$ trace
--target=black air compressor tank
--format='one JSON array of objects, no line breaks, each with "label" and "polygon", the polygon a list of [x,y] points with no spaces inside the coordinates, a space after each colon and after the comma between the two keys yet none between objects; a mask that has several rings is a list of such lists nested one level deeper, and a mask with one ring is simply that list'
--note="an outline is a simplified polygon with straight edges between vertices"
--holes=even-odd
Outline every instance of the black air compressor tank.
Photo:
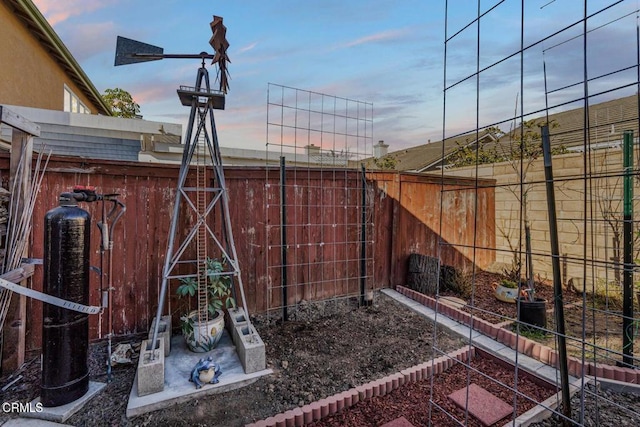
[{"label": "black air compressor tank", "polygon": [[[88,360],[88,348],[89,330],[88,315],[44,303],[43,308],[43,325],[41,403],[46,407],[60,406],[71,402],[83,396],[88,390],[89,383]],[[90,239],[91,218],[88,212],[76,206],[61,206],[47,212],[45,216],[45,226],[43,272],[43,291],[48,294],[85,305],[89,305]]]}]

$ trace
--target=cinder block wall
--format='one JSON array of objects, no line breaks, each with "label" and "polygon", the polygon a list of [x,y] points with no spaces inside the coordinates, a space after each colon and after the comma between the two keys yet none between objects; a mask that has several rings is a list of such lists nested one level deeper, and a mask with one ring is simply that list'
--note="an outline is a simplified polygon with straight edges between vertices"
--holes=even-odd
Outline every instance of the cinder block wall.
[{"label": "cinder block wall", "polygon": [[[572,153],[554,156],[552,164],[554,176],[561,262],[562,280],[565,285],[573,278],[573,285],[579,288],[585,285],[588,291],[592,291],[594,285],[603,288],[606,283],[615,290],[615,284],[620,277],[620,269],[611,264],[622,255],[622,251],[623,180],[621,176],[598,178],[603,175],[622,174],[622,151],[619,147],[593,151],[588,156],[588,175],[596,178],[584,180],[585,158],[583,153]],[[492,267],[500,272],[503,267],[511,265],[513,257],[513,248],[517,250],[520,233],[522,233],[522,248],[524,252],[524,229],[521,225],[520,193],[521,195],[519,164],[514,165],[508,162],[478,166],[477,174],[480,178],[496,178],[497,186],[495,191],[496,239],[496,264]],[[525,177],[525,184],[522,189],[526,194],[525,216],[531,227],[532,250],[534,254],[534,273],[544,279],[552,278],[547,200],[543,160],[539,158],[530,164]],[[447,170],[448,175],[472,177],[476,174],[475,166]],[[586,242],[586,260],[594,260],[595,268],[588,262],[586,278],[584,272],[585,244]],[[639,180],[634,178],[634,194],[640,196]],[[640,212],[640,203],[634,202],[635,218]],[[640,243],[636,241],[634,258],[638,258]],[[620,237],[620,243],[615,243],[616,232]]]}]

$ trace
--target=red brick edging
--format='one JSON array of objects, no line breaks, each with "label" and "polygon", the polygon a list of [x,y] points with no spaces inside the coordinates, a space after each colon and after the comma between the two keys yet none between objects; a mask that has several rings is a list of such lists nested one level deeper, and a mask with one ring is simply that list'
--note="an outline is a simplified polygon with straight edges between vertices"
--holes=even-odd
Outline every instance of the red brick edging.
[{"label": "red brick edging", "polygon": [[427,379],[433,374],[438,374],[444,372],[458,362],[466,363],[475,356],[475,347],[466,346],[430,361],[423,363],[382,378],[303,406],[285,412],[251,424],[247,424],[246,427],[301,427],[312,422],[337,413],[344,409],[352,406],[361,401],[378,396],[383,396],[403,385]]},{"label": "red brick edging", "polygon": [[[558,352],[549,347],[522,336],[517,336],[515,333],[477,317],[472,318],[471,314],[440,302],[437,306],[439,313],[470,327],[479,332],[505,345],[552,367],[558,367]],[[583,364],[581,360],[575,357],[569,356],[568,361],[569,374],[576,377],[580,377],[584,374],[602,378],[636,384],[640,384],[640,370],[596,363],[590,361]],[[402,286],[397,286],[396,290],[403,295],[416,301],[436,311],[436,299]]]}]

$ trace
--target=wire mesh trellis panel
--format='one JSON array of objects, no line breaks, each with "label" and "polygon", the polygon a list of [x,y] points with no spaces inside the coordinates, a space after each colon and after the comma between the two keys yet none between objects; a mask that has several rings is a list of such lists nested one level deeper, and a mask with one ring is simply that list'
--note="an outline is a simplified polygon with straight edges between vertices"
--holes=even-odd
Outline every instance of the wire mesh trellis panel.
[{"label": "wire mesh trellis panel", "polygon": [[267,99],[267,163],[280,159],[280,168],[267,168],[266,191],[267,196],[266,219],[268,246],[266,261],[268,274],[267,311],[276,317],[294,317],[298,315],[300,306],[312,301],[324,301],[320,306],[330,307],[342,300],[356,297],[362,303],[363,291],[373,290],[373,246],[372,199],[373,189],[367,181],[360,161],[373,155],[373,104],[269,83]]},{"label": "wire mesh trellis panel", "polygon": [[[640,301],[635,301],[639,288],[634,285],[639,255],[638,192],[638,142],[640,99],[640,55],[639,4],[635,2],[603,1],[477,1],[472,8],[467,1],[446,1],[445,24],[443,129],[442,142],[466,136],[468,143],[465,150],[442,144],[443,174],[477,178],[475,189],[454,190],[479,192],[481,178],[495,177],[496,223],[496,246],[491,249],[474,244],[474,264],[477,250],[494,250],[498,261],[491,272],[474,271],[468,304],[474,316],[513,331],[516,339],[500,352],[512,359],[514,378],[508,386],[513,412],[501,422],[510,422],[520,415],[523,402],[531,402],[552,410],[554,423],[569,425],[617,425],[615,420],[628,419],[640,422],[640,396],[612,392],[609,380],[626,381],[630,389],[639,382]],[[486,278],[498,280],[508,274],[517,279],[535,278],[534,292],[547,293],[548,325],[526,328],[519,318],[524,303],[511,304],[497,301],[487,304]],[[549,380],[561,390],[551,402],[524,392],[518,379],[537,362],[550,366]],[[469,398],[458,412],[436,400],[432,382],[431,412],[454,425],[476,425]],[[530,229],[532,269],[526,265],[525,225]],[[489,373],[483,376],[486,388],[504,384],[499,376]],[[478,372],[472,363],[465,363],[467,389]],[[547,160],[543,156],[544,125],[549,131]],[[481,338],[469,328],[468,343],[475,346]],[[570,399],[568,380],[579,387]],[[439,246],[466,246],[450,239]],[[441,211],[441,223],[446,226],[447,212]],[[435,338],[434,354],[443,354]],[[488,143],[475,142],[487,135],[491,137]],[[475,222],[476,235],[485,225]],[[520,295],[529,292],[521,285]]]}]

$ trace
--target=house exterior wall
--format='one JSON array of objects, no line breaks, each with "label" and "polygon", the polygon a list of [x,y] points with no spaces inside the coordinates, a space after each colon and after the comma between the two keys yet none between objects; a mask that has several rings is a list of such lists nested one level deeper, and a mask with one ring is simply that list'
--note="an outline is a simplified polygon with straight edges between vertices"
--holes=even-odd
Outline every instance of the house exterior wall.
[{"label": "house exterior wall", "polygon": [[[610,291],[620,287],[621,267],[616,262],[621,262],[623,201],[622,153],[620,147],[589,152],[588,159],[590,180],[583,180],[585,159],[583,153],[572,153],[554,156],[552,162],[561,266],[562,283],[568,285],[570,281],[578,290],[584,287],[590,292],[594,290],[602,291],[607,284]],[[514,250],[518,250],[520,232],[524,243],[524,229],[520,229],[520,175],[510,162],[493,164],[479,165],[477,172],[478,177],[494,177],[498,183],[495,192],[495,221],[496,264],[493,269],[500,271],[512,264]],[[524,210],[531,229],[534,274],[544,279],[552,279],[550,240],[544,166],[542,159],[537,159],[531,163],[525,178],[526,204]],[[471,177],[476,175],[475,166],[447,170],[448,175]],[[640,194],[638,179],[634,176],[635,195]],[[640,205],[636,200],[634,208],[636,219],[640,210]],[[634,258],[638,258],[640,244],[636,242]],[[589,260],[585,278],[583,259]],[[638,228],[634,222],[634,231]],[[621,239],[616,242],[616,235]]]},{"label": "house exterior wall", "polygon": [[[51,152],[55,155],[83,157],[93,159],[140,161],[139,156],[147,141],[157,140],[180,141],[182,126],[178,124],[164,123],[138,119],[131,119],[98,115],[70,113],[66,112],[31,108],[9,105],[8,109],[40,126],[41,131],[39,136],[34,138],[34,148],[38,151]],[[0,139],[11,140],[4,135],[0,135]],[[179,147],[181,153],[183,145],[175,143]]]},{"label": "house exterior wall", "polygon": [[0,39],[2,43],[0,50],[0,104],[8,104],[62,111],[64,96],[63,92],[65,83],[93,114],[97,113],[98,109],[83,93],[80,89],[69,77],[48,51],[42,46],[41,42],[30,33],[27,28],[4,1],[0,1]]}]

